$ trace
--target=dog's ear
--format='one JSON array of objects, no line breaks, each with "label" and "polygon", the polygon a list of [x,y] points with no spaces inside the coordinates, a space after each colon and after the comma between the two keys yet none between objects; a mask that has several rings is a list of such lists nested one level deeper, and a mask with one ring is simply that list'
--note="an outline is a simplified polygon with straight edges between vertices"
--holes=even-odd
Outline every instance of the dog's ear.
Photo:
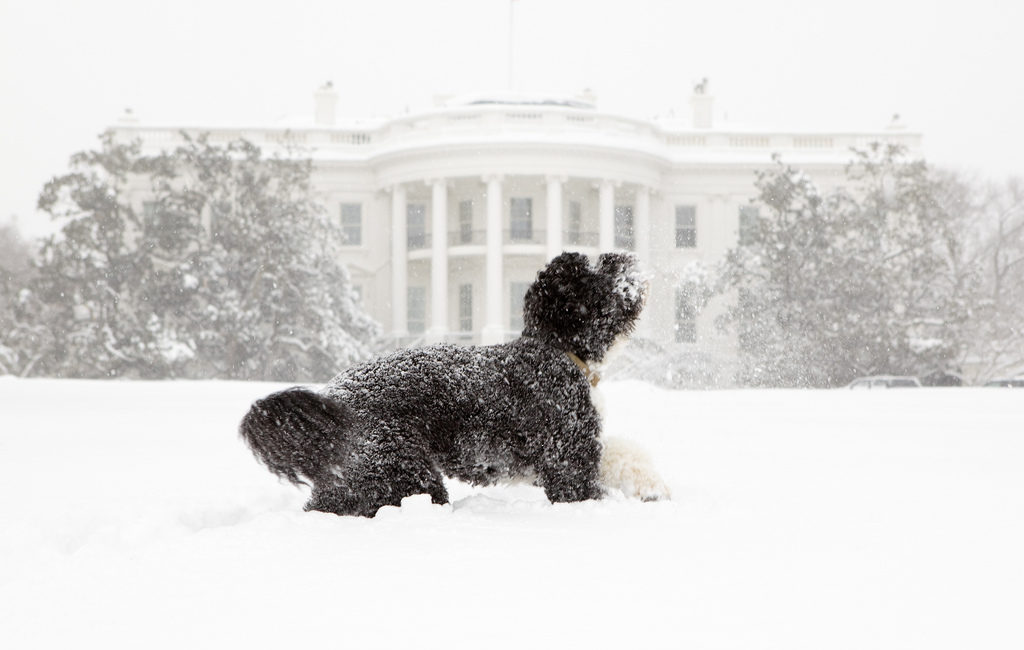
[{"label": "dog's ear", "polygon": [[635,274],[638,267],[638,257],[633,253],[615,252],[617,253],[605,253],[600,255],[598,261],[598,268],[599,272],[617,277],[623,276],[629,274]]},{"label": "dog's ear", "polygon": [[552,275],[570,275],[580,277],[584,272],[589,270],[589,260],[585,255],[575,252],[563,252],[550,261],[541,273],[548,273]]},{"label": "dog's ear", "polygon": [[542,313],[557,310],[563,313],[572,313],[578,311],[584,298],[583,283],[594,276],[589,260],[585,255],[574,252],[564,252],[554,258],[538,274],[537,279],[530,287],[527,293],[527,307],[533,307],[537,317],[542,317]]},{"label": "dog's ear", "polygon": [[635,318],[644,302],[647,290],[647,283],[640,270],[638,258],[634,253],[605,253],[599,256],[598,265],[598,272],[610,277],[614,288],[623,298],[626,310],[630,314],[630,318]]}]

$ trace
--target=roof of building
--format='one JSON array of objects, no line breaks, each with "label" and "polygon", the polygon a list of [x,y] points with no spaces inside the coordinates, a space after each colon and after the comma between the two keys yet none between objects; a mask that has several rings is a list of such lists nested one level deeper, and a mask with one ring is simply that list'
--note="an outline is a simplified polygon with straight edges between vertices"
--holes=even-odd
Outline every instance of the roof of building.
[{"label": "roof of building", "polygon": [[456,96],[444,102],[445,107],[487,105],[555,106],[579,109],[596,109],[595,103],[589,98],[559,96],[555,94],[502,92],[500,93],[473,93]]}]

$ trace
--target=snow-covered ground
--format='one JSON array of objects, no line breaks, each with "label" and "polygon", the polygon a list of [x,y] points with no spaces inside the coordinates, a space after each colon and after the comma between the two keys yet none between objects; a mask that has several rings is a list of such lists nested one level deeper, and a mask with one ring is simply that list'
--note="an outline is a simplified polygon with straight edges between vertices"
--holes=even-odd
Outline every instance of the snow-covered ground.
[{"label": "snow-covered ground", "polygon": [[678,648],[797,649],[1022,648],[1024,636],[1024,391],[1001,389],[667,392],[634,382],[604,385],[608,433],[634,439],[648,448],[674,493],[672,503],[643,503],[622,497],[571,505],[550,505],[537,488],[452,488],[453,505],[442,507],[418,501],[384,511],[374,520],[301,512],[304,495],[262,469],[238,439],[234,427],[251,401],[276,387],[264,384],[204,382],[135,383],[0,379],[0,646],[7,648]]}]

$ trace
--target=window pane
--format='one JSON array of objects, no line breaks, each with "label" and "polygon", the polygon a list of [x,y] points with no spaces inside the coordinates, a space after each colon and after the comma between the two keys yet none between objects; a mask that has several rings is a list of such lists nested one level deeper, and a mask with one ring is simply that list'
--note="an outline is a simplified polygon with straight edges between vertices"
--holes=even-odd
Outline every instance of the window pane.
[{"label": "window pane", "polygon": [[467,332],[472,331],[472,284],[464,284],[459,286],[459,327],[460,331]]},{"label": "window pane", "polygon": [[696,230],[691,228],[689,229],[677,229],[676,234],[676,248],[692,248],[696,247]]},{"label": "window pane", "polygon": [[465,244],[472,243],[473,213],[473,201],[468,200],[459,202],[459,234],[458,241]]},{"label": "window pane", "polygon": [[361,204],[343,203],[341,206],[341,224],[345,240],[345,245],[356,246],[361,245]]},{"label": "window pane", "polygon": [[675,242],[676,248],[695,248],[697,235],[696,228],[696,207],[691,205],[676,205],[676,221]]},{"label": "window pane", "polygon": [[569,206],[568,223],[566,243],[573,245],[580,245],[580,236],[582,229],[582,213],[580,201],[570,201]]},{"label": "window pane", "polygon": [[694,303],[693,297],[690,292],[683,289],[676,289],[675,314],[675,338],[676,342],[687,343],[695,343],[697,337],[696,324],[697,310]]},{"label": "window pane", "polygon": [[426,291],[425,287],[407,287],[407,326],[410,334],[421,334],[425,331],[426,317]]},{"label": "window pane", "polygon": [[525,294],[531,283],[513,282],[510,285],[510,329],[517,331],[521,331],[524,326],[524,300]]},{"label": "window pane", "polygon": [[143,226],[148,232],[158,227],[156,222],[158,211],[158,203],[154,201],[146,201],[142,203],[143,215]]},{"label": "window pane", "polygon": [[616,248],[628,250],[633,250],[634,244],[633,206],[629,205],[621,205],[615,207],[614,216],[614,244]]},{"label": "window pane", "polygon": [[409,249],[417,249],[426,247],[426,235],[425,224],[426,208],[424,204],[407,204],[407,237]]},{"label": "window pane", "polygon": [[757,206],[749,205],[745,205],[739,207],[739,219],[738,244],[742,246],[751,244],[756,240],[759,215],[759,210]]},{"label": "window pane", "polygon": [[532,225],[532,198],[510,198],[510,235],[512,240],[528,240],[532,239],[533,232]]}]

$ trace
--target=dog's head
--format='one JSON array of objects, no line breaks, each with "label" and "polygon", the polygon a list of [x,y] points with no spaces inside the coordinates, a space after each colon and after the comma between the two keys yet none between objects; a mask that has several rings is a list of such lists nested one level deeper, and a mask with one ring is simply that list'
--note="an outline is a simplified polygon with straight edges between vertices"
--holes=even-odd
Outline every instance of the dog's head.
[{"label": "dog's head", "polygon": [[631,332],[642,309],[646,295],[646,285],[639,271],[635,255],[626,253],[601,254],[595,267],[583,254],[566,252],[556,257],[541,271],[526,293],[524,304],[524,335],[538,339],[559,349],[573,353],[588,362],[599,362],[618,337]]}]

